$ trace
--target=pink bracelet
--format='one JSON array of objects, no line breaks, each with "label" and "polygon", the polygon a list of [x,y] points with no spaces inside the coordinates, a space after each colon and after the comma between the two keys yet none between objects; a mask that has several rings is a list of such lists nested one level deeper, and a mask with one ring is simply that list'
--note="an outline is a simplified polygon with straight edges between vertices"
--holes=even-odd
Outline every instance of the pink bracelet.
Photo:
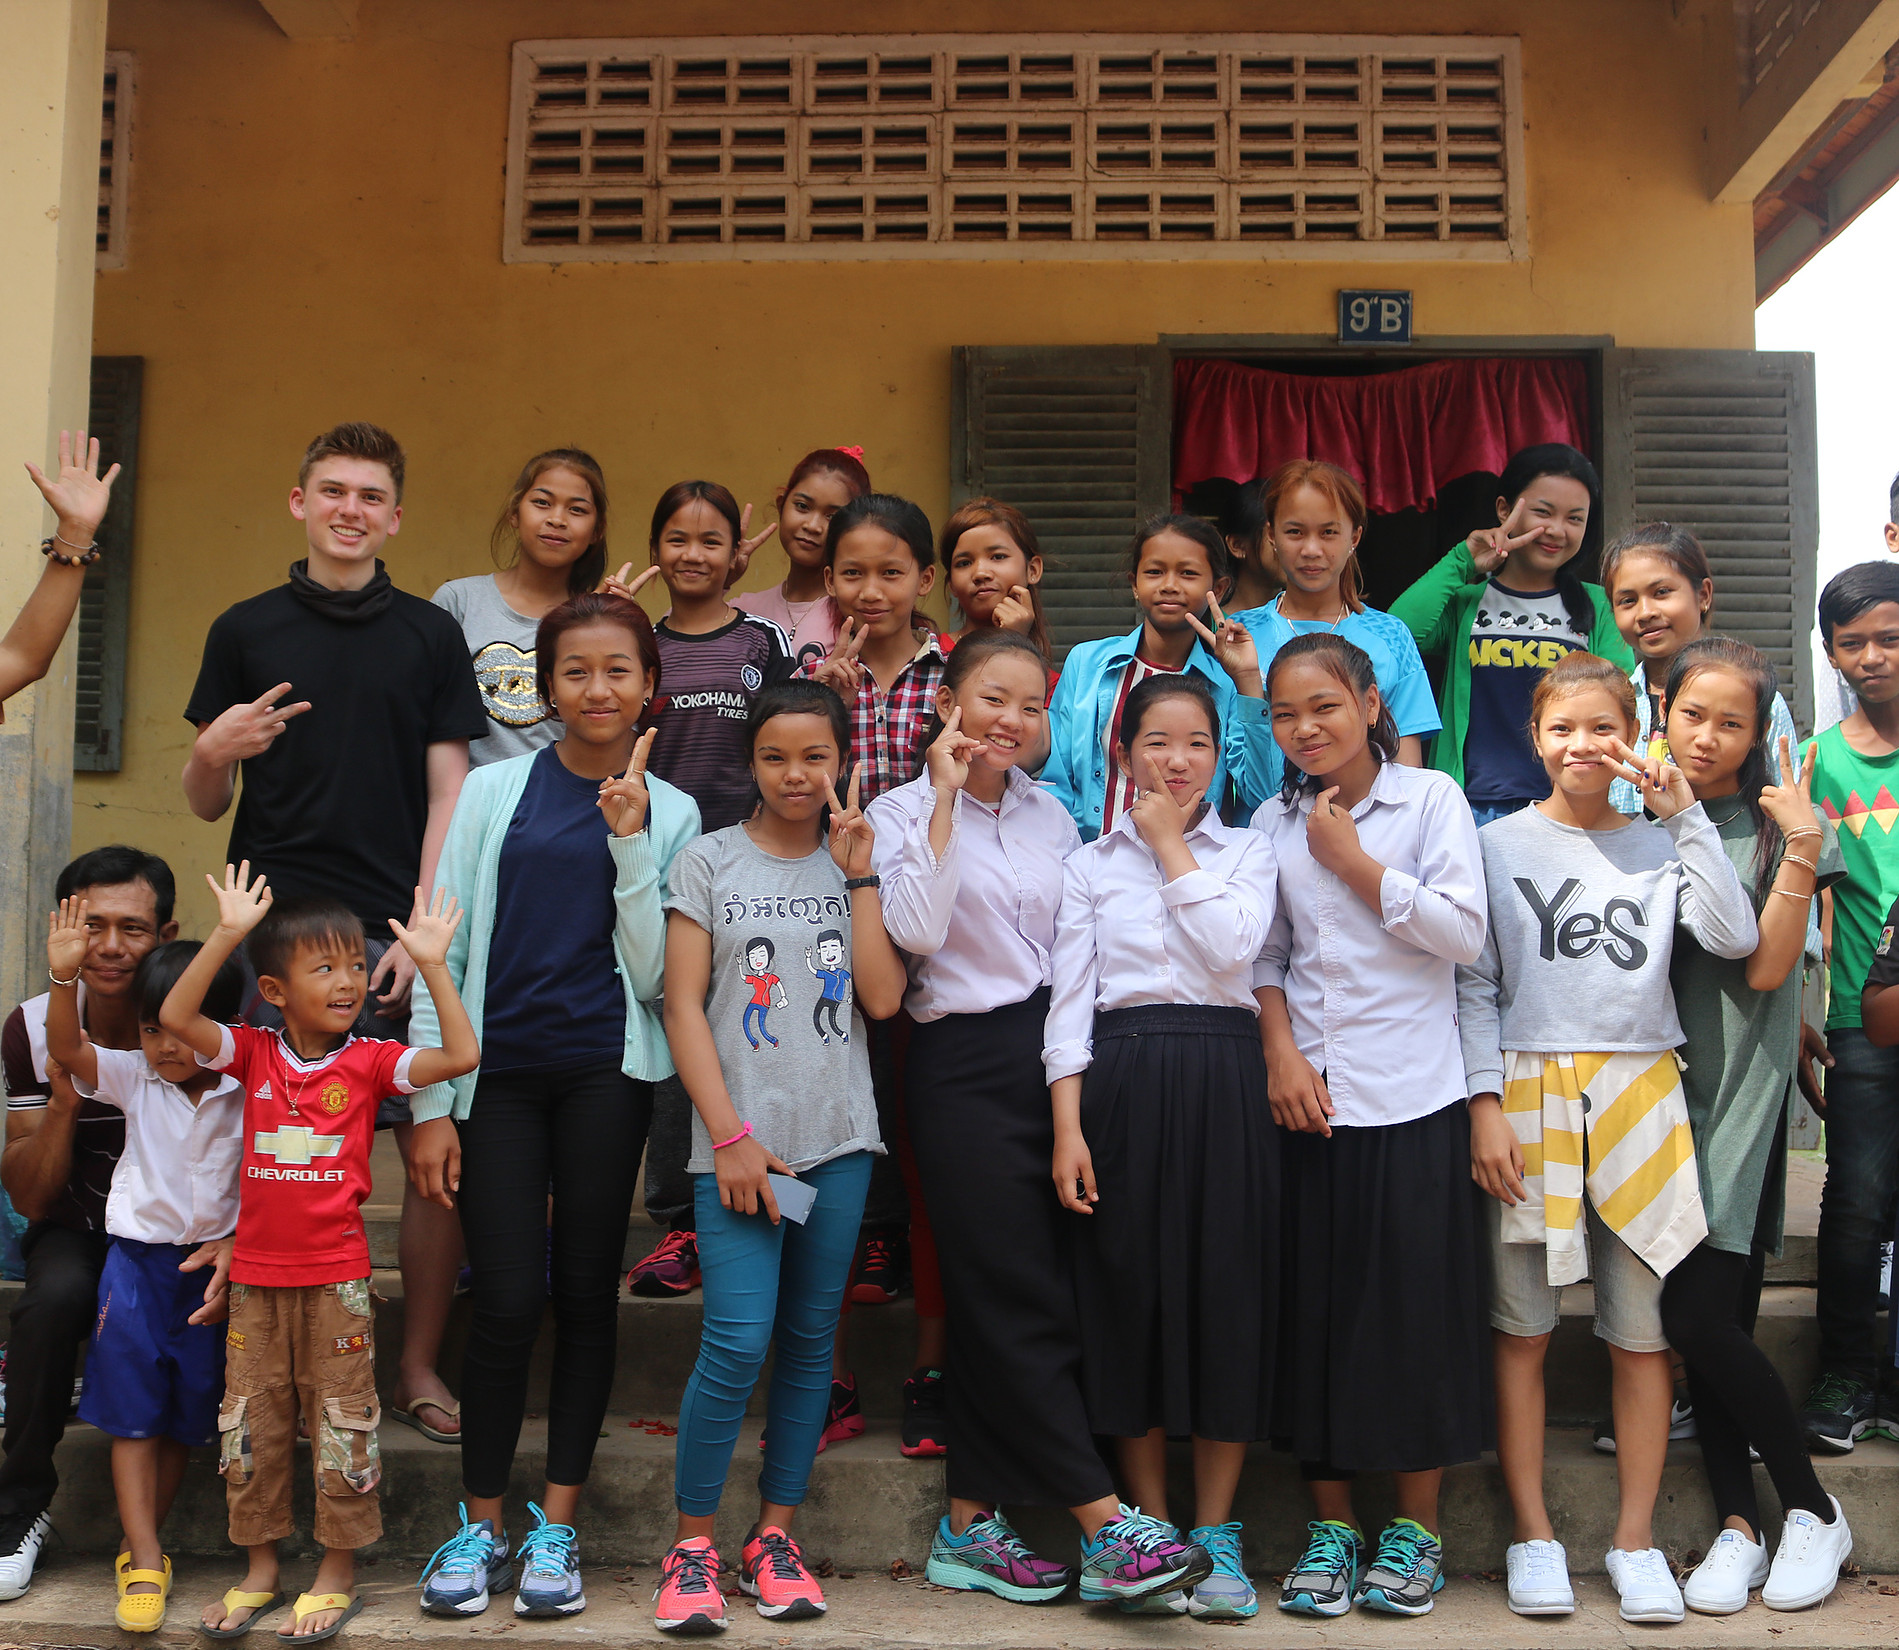
[{"label": "pink bracelet", "polygon": [[714,1151],[729,1147],[752,1135],[753,1131],[750,1122],[742,1123],[741,1128],[726,1140],[714,1143],[713,1147]]}]

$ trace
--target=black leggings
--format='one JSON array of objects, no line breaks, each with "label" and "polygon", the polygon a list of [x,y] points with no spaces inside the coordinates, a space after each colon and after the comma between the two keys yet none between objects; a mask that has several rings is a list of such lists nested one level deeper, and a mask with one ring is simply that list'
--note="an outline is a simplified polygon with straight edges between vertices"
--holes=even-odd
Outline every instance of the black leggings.
[{"label": "black leggings", "polygon": [[610,1395],[615,1363],[619,1282],[637,1173],[651,1114],[653,1085],[624,1077],[615,1062],[583,1067],[482,1075],[459,1133],[463,1157],[459,1207],[473,1281],[471,1321],[462,1378],[464,1488],[470,1497],[497,1498],[506,1492],[525,1408],[529,1366],[549,1296],[547,1203],[553,1193],[552,1296],[556,1329],[548,1406],[547,1480],[574,1486],[586,1481]]},{"label": "black leggings", "polygon": [[1704,1241],[1678,1264],[1665,1279],[1660,1303],[1664,1334],[1684,1361],[1706,1473],[1718,1519],[1743,1518],[1759,1538],[1762,1528],[1748,1451],[1750,1442],[1759,1453],[1786,1513],[1802,1508],[1830,1523],[1832,1506],[1818,1479],[1801,1438],[1793,1404],[1773,1364],[1751,1337],[1759,1301],[1761,1266],[1747,1256],[1714,1249]]}]

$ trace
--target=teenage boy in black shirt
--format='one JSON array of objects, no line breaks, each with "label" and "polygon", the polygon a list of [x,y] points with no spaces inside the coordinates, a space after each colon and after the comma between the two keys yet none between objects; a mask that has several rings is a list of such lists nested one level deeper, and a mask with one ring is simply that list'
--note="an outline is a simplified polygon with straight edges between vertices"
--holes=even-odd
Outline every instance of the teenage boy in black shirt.
[{"label": "teenage boy in black shirt", "polygon": [[[413,962],[389,938],[388,918],[406,918],[417,886],[429,887],[468,763],[468,741],[486,732],[486,718],[459,626],[442,608],[393,586],[378,553],[401,526],[404,455],[394,438],[374,424],[345,423],[317,438],[306,451],[288,506],[305,531],[308,559],[292,564],[288,583],[227,608],[208,632],[199,676],[184,714],[200,730],[181,779],[193,813],[210,822],[221,817],[238,794],[227,857],[267,876],[275,896],[320,895],[341,899],[361,917],[369,937],[370,987],[358,1033],[400,1037],[414,974]],[[400,1248],[405,1297],[405,1348],[391,1412],[448,1442],[459,1432],[458,1408],[434,1369],[462,1251],[456,1216],[405,1189]],[[387,1101],[381,1122],[394,1128],[406,1162],[410,1128],[405,1104]],[[267,1024],[253,999],[245,1018]]]}]

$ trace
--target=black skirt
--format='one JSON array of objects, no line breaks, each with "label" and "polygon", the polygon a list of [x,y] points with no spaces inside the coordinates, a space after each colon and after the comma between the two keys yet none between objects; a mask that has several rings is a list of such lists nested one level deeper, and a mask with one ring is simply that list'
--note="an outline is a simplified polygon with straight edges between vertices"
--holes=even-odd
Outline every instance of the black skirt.
[{"label": "black skirt", "polygon": [[946,1397],[950,1438],[945,1487],[952,1498],[1018,1505],[1079,1506],[1113,1493],[1113,1481],[1093,1442],[1079,1387],[1080,1353],[1070,1255],[1072,1217],[1059,1206],[1052,1177],[1054,1122],[1040,1055],[1050,992],[1045,987],[1022,1003],[915,1025],[906,1061],[905,1104],[918,1173],[938,1247],[951,1361]]},{"label": "black skirt", "polygon": [[1340,1470],[1420,1471],[1475,1459],[1492,1439],[1492,1376],[1488,1270],[1481,1192],[1470,1179],[1468,1111],[1460,1101],[1419,1119],[1395,1125],[1339,1128],[1330,1137],[1286,1131],[1282,1133],[1287,1283],[1274,1439],[1305,1461]]},{"label": "black skirt", "polygon": [[1093,1061],[1084,1078],[1080,1113],[1100,1198],[1090,1216],[1071,1216],[1076,1232],[1076,1288],[1083,1344],[1083,1392],[1095,1431],[1118,1437],[1139,1436],[1158,1426],[1171,1435],[1244,1443],[1270,1436],[1280,1289],[1280,1143],[1270,1112],[1257,1017],[1248,1009],[1153,1004],[1095,1015]]}]

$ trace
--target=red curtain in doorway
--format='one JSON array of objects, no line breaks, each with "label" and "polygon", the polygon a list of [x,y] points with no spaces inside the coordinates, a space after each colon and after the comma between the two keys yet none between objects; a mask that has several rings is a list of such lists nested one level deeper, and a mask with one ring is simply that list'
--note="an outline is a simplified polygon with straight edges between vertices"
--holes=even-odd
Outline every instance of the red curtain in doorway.
[{"label": "red curtain in doorway", "polygon": [[1372,510],[1384,512],[1429,507],[1443,484],[1476,471],[1500,473],[1511,453],[1527,445],[1561,441],[1589,452],[1589,402],[1586,372],[1579,359],[1451,359],[1374,375],[1354,377],[1311,376],[1266,370],[1215,359],[1180,359],[1175,364],[1173,487],[1178,498],[1202,481],[1219,477],[1241,482],[1267,476],[1283,462],[1308,457],[1336,462],[1360,479]]}]

